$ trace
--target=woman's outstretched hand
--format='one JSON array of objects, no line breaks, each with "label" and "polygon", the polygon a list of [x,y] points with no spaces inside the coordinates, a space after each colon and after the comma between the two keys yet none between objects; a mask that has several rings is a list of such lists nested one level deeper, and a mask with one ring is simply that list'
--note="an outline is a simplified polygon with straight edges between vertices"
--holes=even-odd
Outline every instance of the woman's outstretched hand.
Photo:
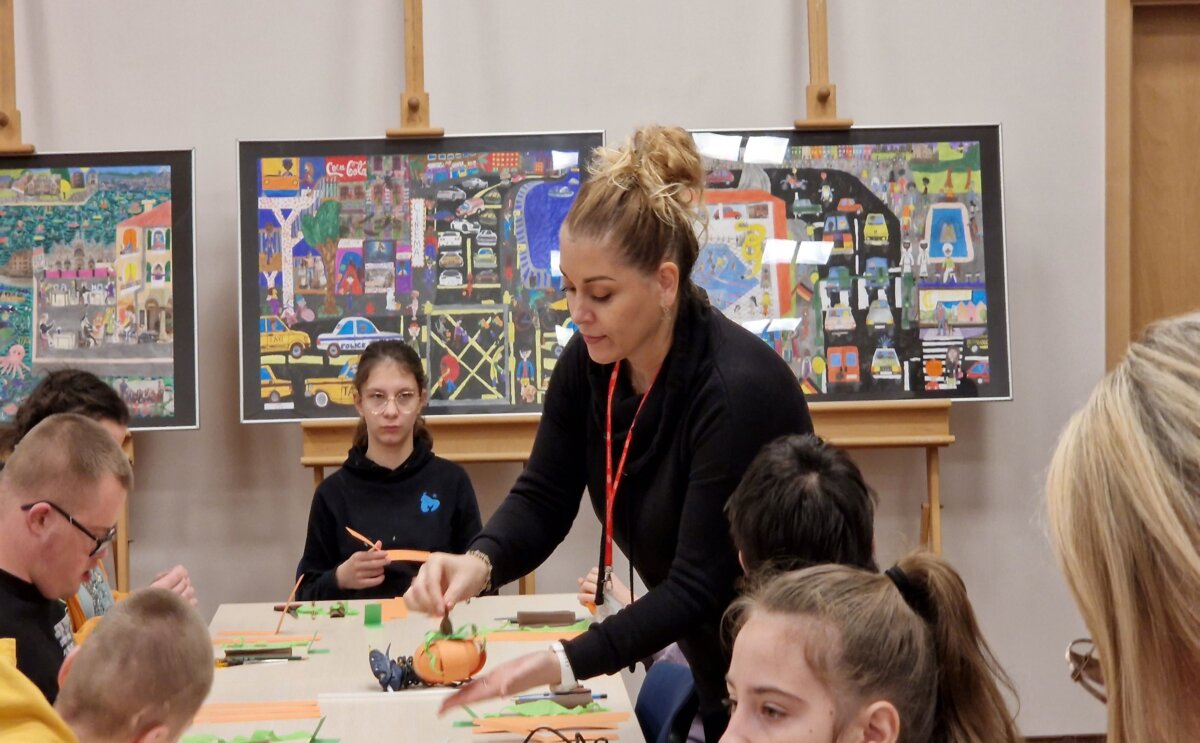
[{"label": "woman's outstretched hand", "polygon": [[409,609],[433,616],[444,616],[459,602],[477,596],[486,586],[489,575],[489,567],[480,558],[470,555],[460,555],[445,553],[433,553],[422,566],[404,596],[405,604]]}]

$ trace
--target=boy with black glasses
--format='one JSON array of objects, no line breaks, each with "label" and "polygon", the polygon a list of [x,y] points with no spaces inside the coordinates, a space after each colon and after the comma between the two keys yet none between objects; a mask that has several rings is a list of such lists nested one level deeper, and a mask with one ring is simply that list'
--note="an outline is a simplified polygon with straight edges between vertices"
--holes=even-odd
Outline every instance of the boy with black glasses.
[{"label": "boy with black glasses", "polygon": [[80,584],[103,557],[115,532],[115,523],[133,483],[132,469],[122,450],[100,424],[74,413],[50,416],[33,428],[9,457],[0,476],[0,604],[6,608],[0,615],[0,638],[16,639],[17,666],[53,702],[58,692],[57,674],[65,656],[75,646],[63,600],[76,593]]}]

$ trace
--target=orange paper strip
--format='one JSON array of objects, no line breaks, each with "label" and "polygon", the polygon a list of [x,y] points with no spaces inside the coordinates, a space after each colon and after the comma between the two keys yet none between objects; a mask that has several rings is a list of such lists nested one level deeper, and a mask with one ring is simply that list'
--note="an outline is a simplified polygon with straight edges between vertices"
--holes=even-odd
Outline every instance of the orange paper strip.
[{"label": "orange paper strip", "polygon": [[580,631],[573,630],[569,631],[497,631],[488,633],[484,636],[488,642],[552,642],[556,640],[570,640],[584,633]]},{"label": "orange paper strip", "polygon": [[232,722],[264,721],[288,719],[316,719],[321,717],[318,702],[312,701],[233,703],[214,703],[203,705],[197,714],[193,724],[210,724]]},{"label": "orange paper strip", "polygon": [[394,562],[410,562],[423,563],[427,561],[430,555],[429,551],[401,549],[391,549],[386,551],[390,560]]},{"label": "orange paper strip", "polygon": [[627,720],[631,717],[629,712],[597,712],[575,715],[552,715],[529,717],[518,716],[477,718],[473,720],[475,733],[497,732],[528,733],[539,727],[545,726],[563,730],[600,729],[614,729],[619,723]]},{"label": "orange paper strip", "polygon": [[397,597],[392,599],[380,601],[382,609],[381,616],[381,621],[389,621],[399,619],[405,619],[408,615],[408,610],[402,597]]},{"label": "orange paper strip", "polygon": [[[304,575],[302,573],[297,579],[295,584],[284,603],[285,607],[290,604],[295,597],[299,586],[303,579]],[[287,615],[286,610],[280,613],[279,620],[275,629],[275,633],[278,634]]]},{"label": "orange paper strip", "polygon": [[350,535],[361,541],[369,548],[374,548],[375,543],[367,537],[348,526],[344,527]]}]

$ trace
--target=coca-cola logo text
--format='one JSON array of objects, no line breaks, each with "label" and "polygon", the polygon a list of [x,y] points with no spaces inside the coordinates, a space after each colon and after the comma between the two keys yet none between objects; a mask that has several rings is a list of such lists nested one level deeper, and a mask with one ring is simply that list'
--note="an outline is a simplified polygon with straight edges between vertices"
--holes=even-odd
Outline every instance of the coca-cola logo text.
[{"label": "coca-cola logo text", "polygon": [[327,158],[326,163],[326,177],[338,181],[362,181],[367,179],[367,158],[354,158]]}]

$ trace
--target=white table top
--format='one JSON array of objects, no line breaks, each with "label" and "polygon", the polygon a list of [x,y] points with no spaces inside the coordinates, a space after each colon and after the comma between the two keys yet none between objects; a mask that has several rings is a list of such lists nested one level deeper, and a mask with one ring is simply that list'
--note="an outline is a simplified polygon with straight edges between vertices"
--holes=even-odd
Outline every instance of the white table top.
[{"label": "white table top", "polygon": [[[391,645],[389,657],[413,655],[429,630],[437,628],[437,621],[416,613],[375,627],[365,627],[363,612],[368,600],[349,603],[359,614],[336,619],[309,616],[285,617],[280,633],[284,635],[320,635],[313,648],[329,652],[309,654],[304,661],[250,665],[217,669],[212,691],[206,703],[261,702],[316,700],[326,719],[318,737],[340,739],[341,743],[378,743],[382,741],[416,741],[422,743],[510,742],[524,740],[522,735],[475,735],[471,729],[453,725],[470,717],[460,708],[439,719],[435,711],[450,689],[438,688],[382,692],[371,672],[367,656],[371,649],[385,650]],[[450,618],[455,627],[472,622],[481,629],[499,627],[501,617],[512,616],[519,610],[573,610],[579,618],[588,615],[572,593],[539,595],[482,597],[454,608]],[[280,617],[271,604],[222,604],[209,627],[214,636],[224,631],[273,631]],[[620,724],[615,737],[623,743],[642,743],[643,738],[621,677],[617,674],[589,679],[584,683],[595,692],[609,695],[599,703],[610,710],[630,712],[630,719]],[[210,734],[228,738],[266,728],[281,735],[315,728],[316,720],[281,720],[195,725],[187,734]],[[550,639],[545,642],[488,642],[485,672],[510,659],[548,647]],[[514,702],[510,698],[471,705],[476,714],[495,713]],[[270,641],[267,637],[247,636],[247,641]],[[546,692],[543,687],[531,689],[528,693]],[[294,654],[307,655],[302,646]]]}]

